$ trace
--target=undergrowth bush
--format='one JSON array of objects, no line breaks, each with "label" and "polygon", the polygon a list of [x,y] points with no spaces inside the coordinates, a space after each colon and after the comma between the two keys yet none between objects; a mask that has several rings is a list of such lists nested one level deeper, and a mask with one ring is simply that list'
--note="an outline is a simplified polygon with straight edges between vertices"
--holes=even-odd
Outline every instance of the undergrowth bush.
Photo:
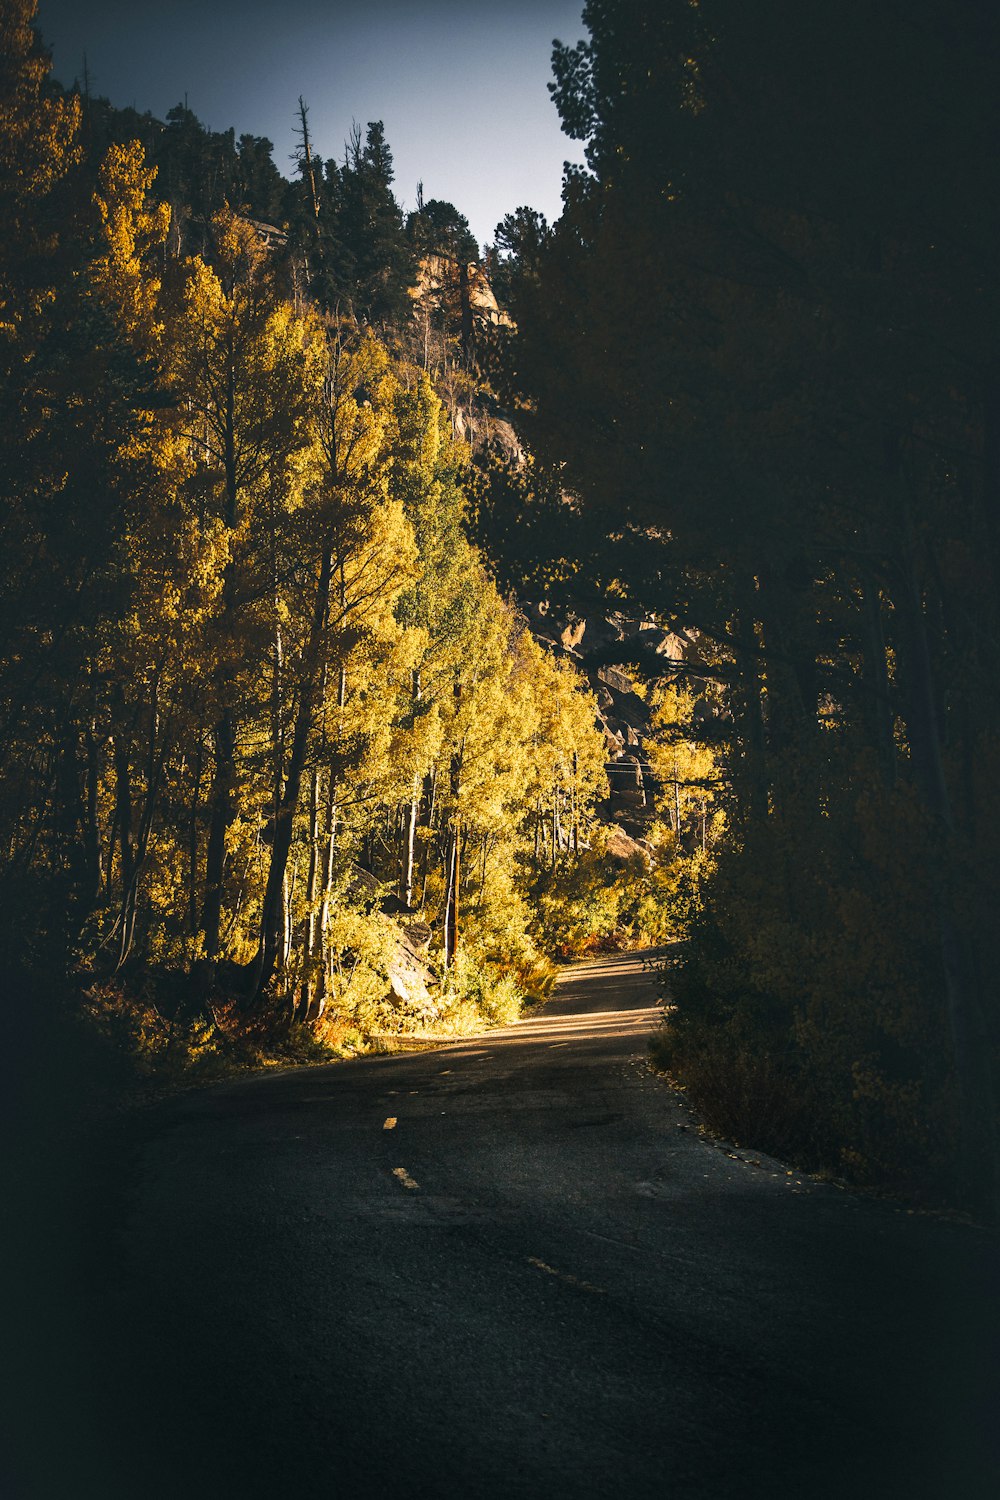
[{"label": "undergrowth bush", "polygon": [[673,834],[660,823],[650,826],[641,846],[626,838],[614,825],[595,831],[592,846],[577,857],[535,875],[531,889],[540,943],[563,961],[593,954],[667,943],[683,935],[693,910],[697,907],[699,890],[714,857],[699,850],[690,856],[679,849]]},{"label": "undergrowth bush", "polygon": [[513,866],[495,868],[489,885],[478,895],[444,986],[445,1004],[454,1006],[459,997],[473,1007],[476,1020],[491,1025],[510,1025],[520,1017],[525,1006],[538,1002],[549,992],[556,972],[537,937],[532,906],[517,883]]},{"label": "undergrowth bush", "polygon": [[852,817],[816,817],[814,800],[789,798],[745,844],[726,848],[668,982],[670,1003],[655,1057],[682,1084],[710,1127],[732,1138],[863,1184],[894,1190],[921,1201],[957,1202],[957,1109],[941,966],[933,833],[906,789],[885,795],[865,785],[841,789]]},{"label": "undergrowth bush", "polygon": [[747,1039],[736,1026],[725,1026],[702,1034],[678,1025],[674,1008],[668,1008],[663,1028],[655,1037],[651,1048],[655,1064],[682,1086],[691,1104],[714,1131],[740,1145],[749,1145],[777,1156],[806,1154],[813,1166],[821,1163],[811,1139],[809,1101],[793,1066]]},{"label": "undergrowth bush", "polygon": [[177,1006],[173,1015],[166,1015],[148,995],[130,993],[124,986],[107,983],[93,985],[83,994],[80,1013],[84,1023],[119,1062],[119,1083],[156,1083],[168,1086],[211,1082],[237,1073],[277,1063],[298,1064],[330,1060],[341,1053],[307,1026],[292,1024],[276,1033],[271,1019],[265,1027],[260,1016],[244,1015],[237,1003],[215,1002],[207,1013],[193,1012],[185,1003]]},{"label": "undergrowth bush", "polygon": [[445,992],[459,997],[474,1008],[475,1016],[490,1025],[509,1025],[519,1019],[525,1000],[525,993],[514,973],[502,970],[499,966],[478,960],[475,954],[466,949],[459,951]]}]

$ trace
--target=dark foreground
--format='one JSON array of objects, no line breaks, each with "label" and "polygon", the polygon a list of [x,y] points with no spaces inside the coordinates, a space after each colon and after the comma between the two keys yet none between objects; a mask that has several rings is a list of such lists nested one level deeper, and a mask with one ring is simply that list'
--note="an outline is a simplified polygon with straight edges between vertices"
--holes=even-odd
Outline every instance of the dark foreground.
[{"label": "dark foreground", "polygon": [[694,1133],[676,1096],[648,1071],[644,1048],[656,1014],[639,962],[625,957],[571,969],[545,1014],[514,1029],[435,1051],[257,1078],[162,1106],[117,1144],[119,1159],[66,1193],[57,1175],[42,1187],[73,1205],[38,1215],[44,1242],[21,1281],[5,1285],[26,1344],[14,1363],[14,1500],[226,1500],[408,1497],[679,1497],[689,1500],[840,1497],[975,1500],[1000,1494],[995,1240],[979,1230],[913,1215],[821,1185],[746,1151],[736,1160]]}]

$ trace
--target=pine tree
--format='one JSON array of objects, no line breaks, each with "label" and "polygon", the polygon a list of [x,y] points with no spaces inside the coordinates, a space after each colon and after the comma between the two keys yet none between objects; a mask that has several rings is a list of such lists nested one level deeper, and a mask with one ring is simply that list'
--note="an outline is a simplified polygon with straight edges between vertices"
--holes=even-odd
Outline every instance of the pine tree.
[{"label": "pine tree", "polygon": [[407,291],[414,281],[414,255],[406,237],[402,214],[392,192],[393,164],[381,121],[369,122],[363,146],[358,129],[349,143],[345,165],[340,177],[341,197],[339,235],[352,265],[352,299],[356,315],[376,325],[399,318],[407,307]]},{"label": "pine tree", "polygon": [[[932,1031],[948,1015],[964,1122],[966,1192],[994,1179],[991,1035],[974,979],[984,923],[970,923],[960,867],[982,859],[972,819],[959,833],[960,757],[971,767],[970,721],[992,722],[991,693],[971,688],[964,666],[978,627],[992,633],[996,599],[980,568],[960,626],[948,556],[994,558],[993,466],[971,455],[991,452],[992,366],[976,330],[994,321],[993,294],[979,272],[997,232],[988,136],[996,124],[997,23],[975,2],[963,6],[960,26],[937,0],[927,0],[905,28],[894,14],[844,6],[810,18],[782,0],[749,10],[726,0],[651,8],[633,0],[593,0],[584,10],[590,41],[556,51],[554,95],[569,131],[587,142],[588,168],[567,176],[563,215],[514,282],[518,335],[511,357],[526,403],[523,428],[551,466],[562,462],[579,509],[613,538],[600,563],[639,603],[697,626],[733,687],[728,700],[736,732],[728,764],[747,870],[807,860],[835,817],[856,828],[844,768],[898,788],[893,719],[909,750],[905,773],[928,833],[933,884],[921,895],[941,948],[917,985]],[[791,927],[823,921],[820,890],[780,879],[761,880],[757,925],[784,900]],[[770,976],[750,918],[726,928],[760,990],[781,988],[790,1029],[794,1004],[783,973]],[[845,863],[831,884],[842,892],[858,877]],[[887,922],[906,925],[887,893]],[[944,1008],[934,994],[934,968],[943,980]]]}]

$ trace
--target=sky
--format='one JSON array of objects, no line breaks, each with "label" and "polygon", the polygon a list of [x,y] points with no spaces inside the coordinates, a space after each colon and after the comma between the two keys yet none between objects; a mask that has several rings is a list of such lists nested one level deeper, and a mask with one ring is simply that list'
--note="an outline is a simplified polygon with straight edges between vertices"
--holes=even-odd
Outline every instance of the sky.
[{"label": "sky", "polygon": [[37,23],[53,53],[55,76],[68,85],[81,76],[85,53],[93,92],[160,117],[183,98],[205,125],[270,137],[279,171],[289,174],[298,96],[305,97],[315,149],[320,156],[341,158],[352,123],[383,119],[395,166],[395,193],[407,210],[415,205],[418,180],[423,182],[425,198],[450,200],[467,218],[479,243],[491,241],[498,220],[524,203],[558,218],[563,162],[582,160],[582,146],[563,135],[549,92],[552,39],[574,44],[584,35],[578,0],[325,0],[40,0]]}]

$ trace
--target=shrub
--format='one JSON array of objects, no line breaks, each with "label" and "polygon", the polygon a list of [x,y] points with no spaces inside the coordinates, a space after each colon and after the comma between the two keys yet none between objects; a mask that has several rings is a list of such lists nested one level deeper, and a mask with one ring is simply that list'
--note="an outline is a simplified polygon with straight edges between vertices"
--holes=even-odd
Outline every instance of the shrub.
[{"label": "shrub", "polygon": [[724,850],[671,980],[673,1006],[658,1053],[714,1129],[865,1184],[877,1184],[924,1200],[956,1201],[957,1111],[944,1006],[936,904],[934,835],[907,788],[883,794],[861,780],[828,792],[842,800],[836,816],[817,816],[815,797],[788,798],[747,841]]}]

